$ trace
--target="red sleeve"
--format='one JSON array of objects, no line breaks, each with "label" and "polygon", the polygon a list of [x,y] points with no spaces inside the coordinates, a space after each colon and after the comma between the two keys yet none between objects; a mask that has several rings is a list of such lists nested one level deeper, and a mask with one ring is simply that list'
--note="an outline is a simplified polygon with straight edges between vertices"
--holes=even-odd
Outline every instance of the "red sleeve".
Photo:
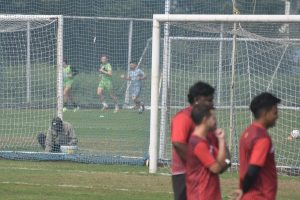
[{"label": "red sleeve", "polygon": [[216,162],[216,160],[210,152],[209,150],[209,146],[204,142],[199,142],[196,146],[194,150],[194,153],[197,157],[202,163],[205,167],[209,168],[210,166]]},{"label": "red sleeve", "polygon": [[171,141],[173,142],[177,142],[185,144],[187,144],[188,141],[187,140],[189,136],[193,124],[190,117],[183,115],[178,115],[173,118],[171,128]]},{"label": "red sleeve", "polygon": [[269,154],[270,144],[271,146],[270,141],[268,138],[262,138],[258,140],[257,140],[253,147],[250,158],[249,164],[251,165],[255,165],[260,166],[260,167],[264,165],[268,152]]}]

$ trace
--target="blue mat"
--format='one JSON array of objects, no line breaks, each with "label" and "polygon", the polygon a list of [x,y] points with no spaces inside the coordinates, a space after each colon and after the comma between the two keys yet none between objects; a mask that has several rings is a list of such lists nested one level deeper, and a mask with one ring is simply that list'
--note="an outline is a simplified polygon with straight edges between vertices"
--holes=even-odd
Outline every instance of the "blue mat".
[{"label": "blue mat", "polygon": [[96,155],[76,154],[54,153],[36,152],[14,151],[0,151],[0,157],[7,159],[16,160],[22,160],[45,161],[70,161],[83,163],[100,164],[110,164],[139,165],[141,166],[145,164],[145,162],[146,158],[142,157],[116,156],[118,155]]}]

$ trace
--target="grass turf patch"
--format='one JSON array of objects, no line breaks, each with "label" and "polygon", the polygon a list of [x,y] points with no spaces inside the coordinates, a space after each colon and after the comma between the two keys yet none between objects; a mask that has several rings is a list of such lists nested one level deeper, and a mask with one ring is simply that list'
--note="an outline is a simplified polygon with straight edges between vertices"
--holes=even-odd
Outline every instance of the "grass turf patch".
[{"label": "grass turf patch", "polygon": [[[1,198],[9,200],[32,200],[45,199],[49,200],[82,199],[90,200],[99,199],[111,200],[116,199],[120,199],[124,200],[131,199],[155,199],[159,200],[166,199],[172,199],[171,179],[169,175],[163,175],[160,173],[152,175],[148,174],[148,168],[144,167],[116,165],[103,165],[85,164],[66,162],[40,162],[18,161],[0,160],[0,194]],[[298,186],[300,182],[299,177],[293,177],[279,176],[279,188],[277,198],[279,200],[295,200],[299,199],[300,193]],[[236,173],[226,173],[221,176],[221,184],[223,199],[229,199],[230,194],[238,186],[238,177]],[[164,173],[169,171],[163,168],[159,171]]]}]

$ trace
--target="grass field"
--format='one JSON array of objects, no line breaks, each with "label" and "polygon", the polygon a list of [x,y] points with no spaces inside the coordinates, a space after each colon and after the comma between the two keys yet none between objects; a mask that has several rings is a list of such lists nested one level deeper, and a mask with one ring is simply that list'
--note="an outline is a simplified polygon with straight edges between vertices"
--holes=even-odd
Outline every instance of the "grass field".
[{"label": "grass field", "polygon": [[[139,157],[143,157],[147,156],[149,141],[150,123],[150,113],[147,109],[143,114],[138,114],[136,110],[121,110],[116,115],[112,110],[102,111],[99,109],[81,109],[75,113],[71,110],[64,113],[64,120],[70,122],[74,127],[79,141],[78,146],[81,152],[85,154],[102,155],[117,155]],[[36,137],[38,133],[47,131],[50,122],[55,113],[53,109],[1,109],[0,115],[3,125],[0,131],[0,150],[42,151],[37,142]],[[278,165],[300,166],[299,155],[299,140],[293,141],[287,141],[287,137],[295,125],[300,123],[300,111],[286,110],[281,110],[279,120],[276,127],[270,130],[276,149],[277,161]],[[250,115],[248,110],[242,109],[236,110],[236,121],[235,128],[236,134],[240,134],[250,121]],[[217,111],[218,119],[218,125],[224,129],[229,138],[229,109],[220,109]],[[167,128],[167,155],[170,159],[169,127]],[[233,151],[237,148],[238,136],[235,134],[233,142]]]},{"label": "grass field", "polygon": [[[37,162],[0,160],[0,199],[7,200],[40,200],[44,199],[51,200],[102,200],[114,200],[118,199],[127,200],[163,200],[172,199],[172,191],[171,187],[170,176],[163,173],[166,169],[161,169],[162,174],[148,175],[146,167],[133,167],[118,165],[102,165],[82,164],[66,162]],[[279,177],[279,187],[277,200],[298,200],[300,196],[299,186],[300,182],[300,178],[290,177]],[[221,178],[221,183],[223,199],[228,199],[231,193],[237,186],[237,174],[225,173]]]},{"label": "grass field", "polygon": [[[11,200],[38,200],[42,199],[53,200],[97,200],[101,199],[110,200],[120,199],[125,200],[153,199],[158,200],[172,199],[172,192],[168,166],[159,169],[159,173],[155,175],[148,175],[148,168],[141,166],[109,165],[99,165],[57,161],[53,162],[13,161],[0,159],[0,199]],[[75,113],[70,110],[64,114],[65,120],[71,122],[74,126],[80,142],[78,146],[83,153],[96,154],[110,154],[136,156],[143,156],[147,152],[149,133],[149,110],[141,115],[133,110],[121,110],[118,114],[114,114],[112,110],[104,111],[97,109],[82,109]],[[272,130],[273,139],[277,146],[277,154],[281,159],[281,164],[287,164],[292,161],[294,163],[298,162],[299,141],[287,142],[284,134],[280,134],[280,130],[284,130],[283,124],[288,120],[283,117],[279,122],[279,129]],[[14,131],[18,131],[21,133],[10,137],[8,134],[0,134],[0,141],[2,145],[5,138],[9,145],[25,150],[30,149],[41,151],[35,140],[35,134],[29,132],[25,134],[20,128],[25,125],[17,120],[11,121],[7,120],[7,123],[14,123],[7,127],[14,127]],[[299,186],[300,182],[300,177],[279,176],[279,188],[277,200],[298,200],[300,196]],[[40,110],[20,110],[5,112],[1,112],[1,117],[7,119],[12,118],[21,112],[22,120],[26,115],[29,122],[29,117],[38,116],[42,119],[37,127],[29,123],[25,124],[26,130],[34,130],[48,127],[47,118],[51,115],[52,111],[38,109]],[[225,173],[221,179],[223,200],[228,200],[231,193],[237,186],[237,173]],[[220,125],[224,126],[228,125],[228,110],[219,110],[218,115]],[[238,114],[239,130],[249,120],[246,111],[240,110]],[[289,111],[281,114],[285,116],[293,114]],[[24,138],[27,138],[24,145]]]}]

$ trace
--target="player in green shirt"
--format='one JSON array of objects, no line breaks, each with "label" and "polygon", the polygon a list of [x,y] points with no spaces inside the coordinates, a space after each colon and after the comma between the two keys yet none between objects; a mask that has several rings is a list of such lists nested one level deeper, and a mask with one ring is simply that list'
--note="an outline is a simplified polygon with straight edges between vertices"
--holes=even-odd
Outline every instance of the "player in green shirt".
[{"label": "player in green shirt", "polygon": [[112,74],[112,68],[109,62],[108,61],[108,56],[106,55],[102,55],[100,58],[101,65],[100,66],[99,70],[101,79],[97,90],[97,94],[99,95],[100,102],[102,103],[103,107],[102,109],[104,110],[108,109],[108,104],[105,102],[104,97],[104,91],[108,92],[115,104],[115,108],[114,113],[118,112],[119,108],[117,102],[117,98],[113,93]]},{"label": "player in green shirt", "polygon": [[77,74],[76,70],[72,69],[72,67],[71,66],[67,64],[67,60],[65,59],[64,58],[63,65],[63,74],[64,94],[64,106],[63,110],[64,112],[67,111],[67,106],[70,102],[73,108],[74,108],[74,112],[78,111],[79,108],[76,103],[75,103],[71,94],[72,85],[74,80],[74,76],[77,75]]}]

